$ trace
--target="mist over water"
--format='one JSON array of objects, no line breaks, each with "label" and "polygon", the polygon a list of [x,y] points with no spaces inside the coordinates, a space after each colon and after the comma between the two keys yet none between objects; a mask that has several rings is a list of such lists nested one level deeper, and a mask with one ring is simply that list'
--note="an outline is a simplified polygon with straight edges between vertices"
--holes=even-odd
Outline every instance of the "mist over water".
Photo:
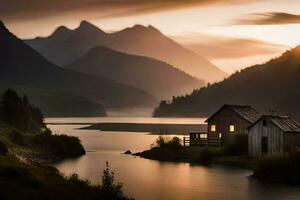
[{"label": "mist over water", "polygon": [[[194,166],[187,163],[180,163],[160,162],[141,158],[123,154],[127,149],[136,152],[148,149],[158,136],[143,132],[138,133],[126,132],[109,132],[94,130],[78,130],[85,125],[47,125],[55,132],[79,137],[87,151],[86,155],[76,159],[66,160],[55,165],[60,171],[66,174],[77,173],[83,178],[88,179],[97,184],[101,179],[101,174],[107,160],[115,172],[117,180],[124,183],[124,189],[126,194],[136,199],[155,200],[199,200],[248,200],[252,199],[259,200],[295,200],[300,199],[300,187],[284,186],[263,183],[248,177],[253,173],[248,170],[220,167],[216,166],[212,167]],[[112,122],[137,122],[144,123],[147,121],[166,123],[198,123],[202,119],[176,118],[115,118],[83,118],[47,119],[48,122],[103,122],[104,120]]]},{"label": "mist over water", "polygon": [[108,116],[113,117],[151,117],[153,112],[154,108],[130,108],[126,109],[121,109],[115,110],[117,109],[111,110],[107,110],[107,112]]}]

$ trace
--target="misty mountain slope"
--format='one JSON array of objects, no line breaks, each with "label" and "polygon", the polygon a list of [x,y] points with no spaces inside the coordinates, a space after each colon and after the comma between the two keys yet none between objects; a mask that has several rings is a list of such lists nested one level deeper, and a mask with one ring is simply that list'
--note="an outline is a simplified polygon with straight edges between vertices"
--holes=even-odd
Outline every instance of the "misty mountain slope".
[{"label": "misty mountain slope", "polygon": [[119,32],[114,33],[109,35],[110,41],[103,45],[114,49],[133,54],[151,57],[167,62],[180,69],[192,75],[197,77],[202,80],[209,81],[209,82],[214,81],[222,80],[227,75],[217,67],[204,58],[178,44],[178,43],[162,34],[159,30],[151,26],[146,27],[139,25],[133,26],[135,27],[125,29]]},{"label": "misty mountain slope", "polygon": [[192,92],[196,88],[202,87],[204,83],[177,69],[163,62],[150,58],[132,55],[115,51],[101,46],[99,46],[90,50],[87,54],[70,65],[65,67],[77,71],[111,79],[115,81],[137,87],[149,92],[159,98],[164,99],[168,99],[175,95],[178,95]]},{"label": "misty mountain slope", "polygon": [[64,69],[54,65],[45,59],[38,53],[27,45],[22,41],[18,39],[8,31],[2,23],[0,23],[0,81],[20,85],[24,85],[27,87],[35,87],[43,89],[51,90],[66,94],[71,94],[75,96],[81,96],[103,105],[108,108],[120,108],[152,106],[157,101],[154,97],[146,92],[136,88],[125,85],[103,78],[96,77]]},{"label": "misty mountain slope", "polygon": [[16,85],[18,84],[0,82],[0,91],[1,95],[8,87],[18,92],[18,94],[28,96],[32,103],[37,106],[41,108],[44,115],[48,117],[71,117],[69,116],[75,117],[106,116],[106,112],[104,107],[100,104],[89,100],[85,98],[68,94],[61,93],[54,91],[37,88],[31,87],[27,87],[23,85]]},{"label": "misty mountain slope", "polygon": [[261,111],[266,112],[273,110],[278,112],[278,113],[290,115],[296,118],[300,119],[300,89],[300,46],[286,52],[281,56],[266,63],[265,64],[253,66],[234,74],[227,79],[219,83],[214,84],[208,87],[197,90],[185,97],[180,97],[174,98],[171,104],[161,102],[160,106],[155,110],[154,115],[157,116],[207,116],[212,113],[223,104],[249,104]]},{"label": "misty mountain slope", "polygon": [[71,35],[69,29],[61,27],[48,37],[44,38],[38,38],[30,40],[26,40],[25,42],[38,51],[49,60],[61,66],[70,64],[84,55],[87,51],[96,46],[100,45],[114,50],[136,55],[139,55],[153,58],[164,61],[202,80],[211,81],[222,80],[227,74],[222,71],[206,59],[187,49],[177,43],[164,35],[158,30],[151,26],[146,27],[139,25],[113,33],[106,33],[95,26],[85,21],[83,21],[77,29],[71,31]]}]

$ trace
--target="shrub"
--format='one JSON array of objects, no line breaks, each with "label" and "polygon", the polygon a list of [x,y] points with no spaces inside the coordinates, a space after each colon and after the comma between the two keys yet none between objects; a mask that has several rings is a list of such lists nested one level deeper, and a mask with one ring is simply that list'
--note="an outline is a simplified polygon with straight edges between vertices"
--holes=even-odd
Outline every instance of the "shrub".
[{"label": "shrub", "polygon": [[101,186],[97,184],[92,184],[88,181],[79,179],[78,175],[74,174],[70,176],[66,177],[58,172],[55,168],[32,164],[25,163],[16,158],[8,156],[4,157],[0,156],[0,186],[1,190],[0,195],[0,199],[70,199],[74,200],[81,199],[97,200],[101,199],[112,200],[126,200],[129,198],[123,197],[118,197],[109,192],[103,190]]},{"label": "shrub", "polygon": [[122,197],[124,196],[122,190],[122,183],[115,183],[115,181],[114,172],[111,172],[109,166],[108,162],[106,162],[106,167],[104,171],[103,170],[102,180],[102,184],[101,186],[103,190],[108,192],[109,193],[113,194],[113,195],[118,197]]},{"label": "shrub", "polygon": [[159,136],[156,140],[156,146],[158,147],[162,147],[166,145],[166,142],[164,137],[163,136]]},{"label": "shrub", "polygon": [[298,148],[297,148],[289,152],[273,155],[269,155],[263,156],[257,159],[254,166],[254,176],[258,178],[275,182],[283,183],[296,184],[300,184],[300,170],[299,172],[300,164],[300,149]]},{"label": "shrub", "polygon": [[9,136],[12,142],[13,142],[19,145],[24,145],[25,143],[24,137],[23,134],[18,131],[14,131],[10,133]]},{"label": "shrub", "polygon": [[85,154],[85,151],[79,139],[79,138],[71,136],[63,135],[52,135],[51,132],[46,130],[46,131],[33,137],[33,143],[41,148],[42,148],[52,153],[56,156],[63,158],[70,157],[75,157],[80,156]]},{"label": "shrub", "polygon": [[71,176],[65,177],[68,182],[69,182],[69,184],[75,185],[81,187],[86,187],[88,185],[92,185],[90,181],[88,180],[83,180],[79,178],[78,174],[74,173],[73,174],[69,175]]},{"label": "shrub", "polygon": [[230,142],[229,143],[224,145],[224,153],[227,155],[247,155],[248,153],[248,137],[247,135],[243,135],[239,134],[240,135],[235,135],[234,141]]},{"label": "shrub", "polygon": [[182,147],[181,143],[181,139],[177,137],[173,137],[172,140],[171,140],[166,144],[169,146],[173,148],[181,148]]},{"label": "shrub", "polygon": [[174,137],[171,139],[166,138],[162,136],[159,136],[156,141],[156,143],[155,147],[167,147],[177,149],[181,148],[182,146],[180,138],[176,137]]},{"label": "shrub", "polygon": [[8,153],[8,149],[4,143],[0,140],[0,155],[6,155]]}]

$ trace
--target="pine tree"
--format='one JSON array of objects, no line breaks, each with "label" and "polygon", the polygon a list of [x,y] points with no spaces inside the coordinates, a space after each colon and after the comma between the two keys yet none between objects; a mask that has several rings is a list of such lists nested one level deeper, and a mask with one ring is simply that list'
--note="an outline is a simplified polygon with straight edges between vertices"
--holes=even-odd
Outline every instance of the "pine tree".
[{"label": "pine tree", "polygon": [[26,95],[21,98],[20,98],[16,92],[10,89],[9,89],[4,92],[4,93],[2,97],[1,106],[1,116],[2,120],[22,130],[35,130],[37,131],[41,129],[41,127],[44,127],[44,117],[40,109],[31,105],[30,104],[27,96]]}]

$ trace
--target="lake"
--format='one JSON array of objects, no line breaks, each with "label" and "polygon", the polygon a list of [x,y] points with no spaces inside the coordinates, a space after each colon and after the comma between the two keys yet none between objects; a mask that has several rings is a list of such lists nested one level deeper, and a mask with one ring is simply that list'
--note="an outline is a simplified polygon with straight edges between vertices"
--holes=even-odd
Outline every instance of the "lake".
[{"label": "lake", "polygon": [[[116,179],[124,184],[124,190],[127,196],[131,196],[138,200],[246,200],[300,200],[300,187],[274,185],[261,182],[249,177],[252,171],[233,168],[215,166],[213,167],[193,166],[187,163],[180,163],[160,162],[122,154],[124,151],[129,150],[136,152],[148,149],[158,136],[147,133],[139,132],[107,132],[95,130],[77,130],[87,125],[47,125],[55,133],[71,135],[79,137],[87,152],[85,156],[75,159],[66,160],[55,165],[61,172],[67,175],[77,173],[82,178],[87,179],[95,183],[100,182],[103,169],[107,160],[116,175]],[[124,117],[116,118],[111,118],[48,118],[46,121],[50,123],[84,123],[119,122],[130,123],[174,123],[182,124],[203,123],[204,119],[188,118],[128,118]]]}]

